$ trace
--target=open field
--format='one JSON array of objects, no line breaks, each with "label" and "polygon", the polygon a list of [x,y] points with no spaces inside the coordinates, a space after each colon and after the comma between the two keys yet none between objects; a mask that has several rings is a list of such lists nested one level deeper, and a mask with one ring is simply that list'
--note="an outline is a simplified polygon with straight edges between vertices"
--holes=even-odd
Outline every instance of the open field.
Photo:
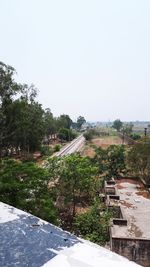
[{"label": "open field", "polygon": [[85,156],[94,157],[95,154],[94,149],[92,146],[102,147],[103,149],[107,148],[111,145],[121,145],[122,143],[122,139],[120,137],[116,136],[105,136],[107,137],[95,138],[90,142],[92,143],[86,143],[84,150],[83,148],[82,155]]}]

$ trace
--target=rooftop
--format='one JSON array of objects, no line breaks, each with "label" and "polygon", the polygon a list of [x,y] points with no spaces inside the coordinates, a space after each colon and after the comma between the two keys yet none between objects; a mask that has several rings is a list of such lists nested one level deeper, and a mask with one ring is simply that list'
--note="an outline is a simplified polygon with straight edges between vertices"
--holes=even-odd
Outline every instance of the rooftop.
[{"label": "rooftop", "polygon": [[112,237],[121,238],[144,239],[150,239],[150,227],[148,222],[150,222],[150,193],[144,189],[143,185],[140,182],[128,179],[123,179],[116,181],[116,193],[120,196],[120,200],[118,200],[118,202],[122,209],[125,217],[126,220],[127,218],[127,226],[114,225],[111,229]]},{"label": "rooftop", "polygon": [[69,233],[64,231],[59,228],[36,217],[10,206],[0,202],[0,266],[3,267],[40,267],[95,267],[99,266],[108,267],[129,267],[140,266],[108,250],[90,242],[80,239]]}]

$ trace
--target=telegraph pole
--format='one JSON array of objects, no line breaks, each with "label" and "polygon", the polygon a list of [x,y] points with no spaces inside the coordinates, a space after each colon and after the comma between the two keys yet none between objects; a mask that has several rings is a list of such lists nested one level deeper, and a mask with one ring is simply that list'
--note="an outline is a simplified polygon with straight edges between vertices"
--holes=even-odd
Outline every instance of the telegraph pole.
[{"label": "telegraph pole", "polygon": [[144,128],[144,130],[145,142],[146,143],[147,132],[147,128]]}]

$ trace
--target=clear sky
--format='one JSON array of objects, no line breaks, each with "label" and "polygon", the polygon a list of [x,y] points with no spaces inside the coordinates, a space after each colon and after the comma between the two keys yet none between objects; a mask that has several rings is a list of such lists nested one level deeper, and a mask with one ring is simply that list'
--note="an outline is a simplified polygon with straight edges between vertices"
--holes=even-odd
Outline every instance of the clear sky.
[{"label": "clear sky", "polygon": [[62,114],[69,114],[73,120],[80,115],[91,121],[99,121],[112,120],[119,118],[122,120],[150,120],[150,4],[150,0],[0,0],[0,61],[13,66],[17,71],[17,80],[23,83],[33,83],[39,90],[39,95],[38,100],[42,103],[44,108],[49,107],[55,116]]}]

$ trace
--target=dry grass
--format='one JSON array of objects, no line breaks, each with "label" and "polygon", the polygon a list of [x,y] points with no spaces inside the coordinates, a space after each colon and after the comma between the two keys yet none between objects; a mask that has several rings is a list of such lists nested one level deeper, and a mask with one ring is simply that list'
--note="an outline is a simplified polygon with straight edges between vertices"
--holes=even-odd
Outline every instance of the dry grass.
[{"label": "dry grass", "polygon": [[84,156],[88,156],[92,158],[93,158],[95,154],[94,148],[91,146],[94,145],[97,147],[102,147],[104,149],[108,148],[111,145],[118,145],[122,144],[122,139],[117,136],[105,136],[107,137],[99,138],[94,138],[91,143],[92,144],[87,144],[84,148],[82,152],[83,157]]},{"label": "dry grass", "polygon": [[92,140],[92,143],[98,147],[106,148],[110,146],[111,145],[121,145],[122,143],[122,141],[120,137],[116,136],[107,136],[109,137],[97,138]]}]

